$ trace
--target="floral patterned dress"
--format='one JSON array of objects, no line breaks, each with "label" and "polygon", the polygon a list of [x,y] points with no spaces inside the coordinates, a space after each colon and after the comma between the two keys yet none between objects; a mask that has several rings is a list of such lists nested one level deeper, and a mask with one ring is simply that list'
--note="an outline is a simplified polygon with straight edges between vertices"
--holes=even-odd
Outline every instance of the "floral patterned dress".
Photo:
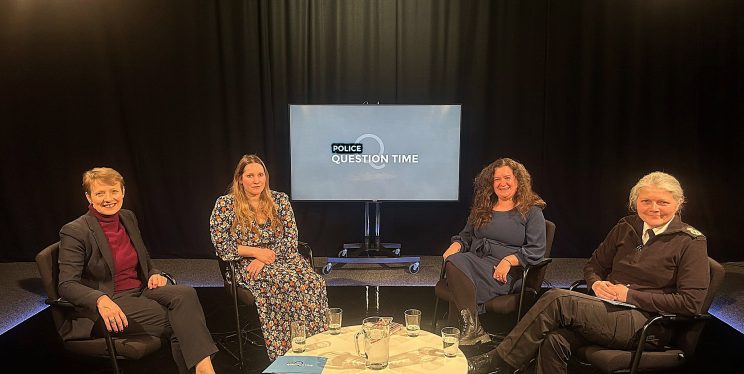
[{"label": "floral patterned dress", "polygon": [[[236,276],[238,285],[250,290],[255,296],[262,332],[266,342],[268,356],[273,361],[277,356],[282,355],[291,348],[290,333],[290,325],[292,321],[305,321],[308,336],[327,329],[326,313],[327,309],[327,296],[324,279],[313,270],[297,251],[297,229],[293,212],[287,195],[280,192],[272,191],[272,196],[277,207],[277,212],[284,231],[278,235],[270,229],[270,220],[259,226],[259,235],[255,234],[246,228],[238,225],[233,233],[230,229],[235,219],[234,198],[230,195],[221,196],[217,200],[210,219],[211,238],[218,256],[226,261],[241,260]],[[274,262],[263,267],[257,279],[250,279],[246,269],[252,259],[241,257],[238,253],[237,245],[242,245],[269,248],[277,254]]]}]

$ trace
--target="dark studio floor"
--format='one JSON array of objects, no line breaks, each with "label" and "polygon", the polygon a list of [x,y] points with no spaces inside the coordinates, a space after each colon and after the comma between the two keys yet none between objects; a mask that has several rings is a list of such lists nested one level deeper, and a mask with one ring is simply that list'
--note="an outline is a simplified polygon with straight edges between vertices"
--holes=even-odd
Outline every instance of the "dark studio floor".
[{"label": "dark studio floor", "polygon": [[[45,310],[0,336],[0,349],[5,365],[2,372],[41,373],[81,373],[110,372],[110,366],[108,361],[70,355],[64,352],[55,332],[49,311]],[[744,346],[744,336],[723,323],[715,319],[705,330],[697,358],[686,368],[674,373],[737,373],[744,362],[739,347]],[[393,316],[397,322],[402,322],[404,309],[419,308],[423,313],[422,327],[429,330],[433,311],[433,291],[431,287],[380,287],[380,315]],[[374,288],[370,286],[369,297],[370,311],[366,311],[365,287],[328,287],[330,305],[344,308],[344,325],[358,324],[367,315],[378,315],[375,309]],[[197,288],[205,312],[209,327],[216,339],[233,329],[233,319],[229,302],[222,288]],[[170,355],[170,350],[166,348],[139,361],[120,362],[126,373],[157,373],[168,374],[177,372]],[[268,366],[269,362],[264,349],[247,345],[246,352],[249,373],[260,373]],[[221,352],[216,355],[214,362],[217,373],[239,373],[236,361],[226,353]],[[247,308],[242,311],[249,321],[257,321],[255,311]],[[579,372],[574,368],[570,372]]]}]

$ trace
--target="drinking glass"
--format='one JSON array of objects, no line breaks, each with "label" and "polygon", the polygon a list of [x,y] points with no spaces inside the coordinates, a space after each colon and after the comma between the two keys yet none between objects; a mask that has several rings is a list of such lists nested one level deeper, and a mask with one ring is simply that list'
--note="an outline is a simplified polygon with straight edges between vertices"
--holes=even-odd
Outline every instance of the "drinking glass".
[{"label": "drinking glass", "polygon": [[421,311],[417,309],[409,309],[405,311],[405,316],[406,332],[409,337],[415,337],[419,335],[421,319]]},{"label": "drinking glass", "polygon": [[296,353],[300,353],[305,351],[306,341],[306,328],[304,323],[300,321],[295,321],[291,323],[291,334],[292,352]]},{"label": "drinking glass", "polygon": [[342,314],[343,312],[341,308],[328,308],[328,322],[329,330],[330,334],[335,335],[339,334],[342,322]]},{"label": "drinking glass", "polygon": [[459,345],[459,338],[460,332],[458,328],[452,327],[444,327],[441,332],[442,339],[443,343],[443,349],[445,357],[453,357],[457,356]]}]

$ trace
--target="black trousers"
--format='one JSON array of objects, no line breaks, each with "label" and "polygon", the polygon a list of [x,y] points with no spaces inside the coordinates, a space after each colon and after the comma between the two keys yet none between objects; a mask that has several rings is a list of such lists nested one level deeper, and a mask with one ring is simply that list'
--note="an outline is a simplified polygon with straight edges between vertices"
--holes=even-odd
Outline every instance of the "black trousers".
[{"label": "black trousers", "polygon": [[608,304],[591,296],[567,290],[553,289],[545,293],[525,315],[496,349],[501,358],[514,368],[521,368],[537,355],[537,373],[567,373],[567,363],[575,349],[588,343],[592,343],[616,349],[632,349],[637,342],[637,335],[649,318],[648,314],[640,310]]},{"label": "black trousers", "polygon": [[122,310],[128,319],[128,326],[121,335],[128,335],[146,334],[170,339],[172,354],[180,373],[185,374],[195,367],[198,362],[218,351],[207,328],[203,310],[195,290],[191,286],[179,285],[167,285],[156,289],[130,290],[115,294],[112,299]]}]

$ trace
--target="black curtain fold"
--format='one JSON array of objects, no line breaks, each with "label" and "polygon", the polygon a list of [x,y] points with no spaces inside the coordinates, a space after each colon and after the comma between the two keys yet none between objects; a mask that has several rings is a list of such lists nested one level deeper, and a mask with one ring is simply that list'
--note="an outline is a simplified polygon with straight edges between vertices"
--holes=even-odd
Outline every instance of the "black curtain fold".
[{"label": "black curtain fold", "polygon": [[[27,261],[56,238],[60,226],[86,211],[79,178],[83,171],[102,164],[119,169],[128,181],[125,206],[135,211],[154,257],[213,257],[207,222],[215,199],[227,189],[236,161],[245,153],[258,153],[268,164],[273,189],[290,192],[288,104],[425,104],[462,103],[461,168],[460,181],[459,203],[383,203],[382,240],[402,242],[405,253],[440,254],[464,223],[472,197],[472,180],[483,166],[503,155],[521,160],[532,173],[535,190],[549,203],[544,215],[557,224],[555,257],[587,257],[626,209],[628,190],[641,175],[654,170],[668,171],[681,179],[689,200],[682,217],[708,235],[710,254],[720,260],[742,260],[733,234],[738,229],[736,213],[744,207],[735,197],[742,188],[744,64],[744,4],[731,0],[641,1],[469,0],[163,1],[16,0],[0,2],[0,109],[2,166],[0,232],[3,239],[0,261]],[[320,256],[335,254],[343,243],[362,239],[362,202],[294,202],[300,234]]]}]

